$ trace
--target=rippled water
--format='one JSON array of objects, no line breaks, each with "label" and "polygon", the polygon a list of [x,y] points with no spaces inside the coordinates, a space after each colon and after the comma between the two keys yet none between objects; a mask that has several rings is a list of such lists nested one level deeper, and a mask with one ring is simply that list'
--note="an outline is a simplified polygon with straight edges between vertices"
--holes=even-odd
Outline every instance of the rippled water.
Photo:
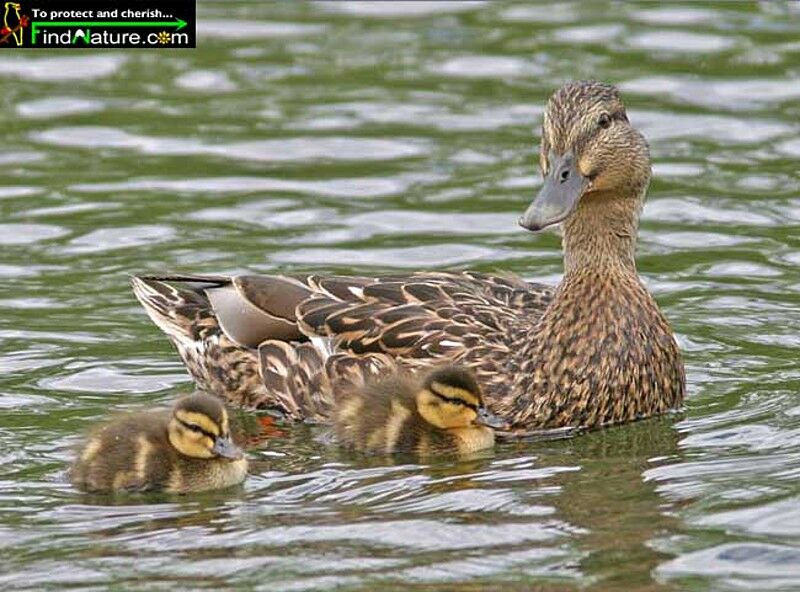
[{"label": "rippled water", "polygon": [[[6,589],[54,587],[311,589],[334,586],[393,589],[401,582],[418,589],[475,590],[487,584],[522,590],[800,590],[800,273],[800,139],[800,11],[797,3],[604,3],[394,2],[200,3],[200,49],[174,52],[4,53],[0,163],[0,581]],[[651,141],[655,174],[641,230],[639,266],[677,332],[686,356],[690,392],[684,415],[555,441],[501,445],[493,454],[469,461],[368,460],[339,453],[321,434],[302,427],[275,431],[253,454],[253,475],[242,489],[188,497],[103,498],[77,494],[63,479],[73,446],[84,429],[113,410],[163,405],[192,387],[169,344],[138,307],[128,288],[128,274],[168,269],[207,272],[310,270],[365,273],[422,268],[505,270],[555,283],[561,271],[558,235],[524,233],[514,222],[539,185],[534,153],[543,101],[562,80],[594,77],[620,85],[632,120]]]}]

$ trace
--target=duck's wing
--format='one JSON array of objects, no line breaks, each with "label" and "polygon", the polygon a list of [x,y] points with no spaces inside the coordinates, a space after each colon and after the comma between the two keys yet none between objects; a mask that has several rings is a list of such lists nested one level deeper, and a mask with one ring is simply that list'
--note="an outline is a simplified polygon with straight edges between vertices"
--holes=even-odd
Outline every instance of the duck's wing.
[{"label": "duck's wing", "polygon": [[523,339],[552,298],[552,288],[509,277],[466,272],[462,273],[423,273],[379,278],[334,276],[141,276],[133,279],[134,291],[153,321],[173,340],[197,384],[238,404],[253,407],[276,407],[294,418],[324,418],[332,406],[334,383],[357,383],[369,376],[383,373],[397,366],[412,368],[447,361],[461,362],[474,368],[491,395],[501,394],[515,346]]},{"label": "duck's wing", "polygon": [[214,317],[227,337],[244,347],[257,348],[266,340],[303,341],[316,337],[329,339],[332,352],[381,353],[398,358],[458,358],[461,350],[474,348],[485,342],[501,347],[518,328],[527,329],[538,319],[552,298],[553,290],[547,286],[526,282],[515,276],[498,276],[474,272],[438,273],[429,272],[376,278],[352,276],[268,276],[244,275],[232,277],[188,275],[134,277],[134,290],[157,324],[168,333],[194,334]]},{"label": "duck's wing", "polygon": [[343,352],[385,354],[410,367],[440,361],[468,361],[474,366],[482,360],[490,361],[509,358],[520,332],[527,332],[540,316],[552,298],[552,288],[525,282],[519,278],[466,272],[462,273],[427,273],[379,278],[359,278],[310,276],[304,280],[314,293],[296,306],[296,317],[299,328],[306,335],[331,339],[334,351]]},{"label": "duck's wing", "polygon": [[[507,404],[511,380],[519,371],[517,350],[527,343],[531,330],[554,296],[551,287],[526,282],[516,277],[465,272],[461,273],[426,273],[378,278],[336,276],[332,277],[310,276],[298,279],[312,293],[297,304],[292,317],[300,331],[310,339],[316,352],[328,350],[323,377],[339,381],[345,374],[349,383],[360,384],[367,376],[385,373],[394,368],[415,369],[441,363],[453,362],[473,368],[489,401],[500,406],[503,399]],[[295,402],[302,408],[316,409],[326,418],[335,403],[332,392],[340,390],[324,384],[315,389],[310,400]],[[262,368],[267,368],[266,359],[262,359]],[[301,392],[300,388],[282,392]]]}]

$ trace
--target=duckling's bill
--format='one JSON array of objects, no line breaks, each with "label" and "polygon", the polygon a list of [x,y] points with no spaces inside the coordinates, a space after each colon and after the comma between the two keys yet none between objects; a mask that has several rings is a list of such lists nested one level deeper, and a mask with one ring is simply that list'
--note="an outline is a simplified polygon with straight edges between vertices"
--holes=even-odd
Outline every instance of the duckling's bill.
[{"label": "duckling's bill", "polygon": [[477,410],[477,416],[476,423],[495,429],[506,430],[510,429],[510,423],[489,411],[489,409],[484,406],[480,406]]},{"label": "duckling's bill", "polygon": [[239,460],[243,458],[243,452],[239,447],[235,445],[229,436],[224,437],[218,437],[215,439],[212,451],[219,457],[232,460]]},{"label": "duckling's bill", "polygon": [[549,172],[544,180],[544,184],[534,200],[519,220],[519,224],[528,230],[535,231],[541,230],[546,227],[560,222],[567,218],[575,208],[584,192],[590,184],[590,179],[582,174],[577,163],[577,159],[571,151],[561,155],[556,155],[552,150],[548,156],[549,164]]}]

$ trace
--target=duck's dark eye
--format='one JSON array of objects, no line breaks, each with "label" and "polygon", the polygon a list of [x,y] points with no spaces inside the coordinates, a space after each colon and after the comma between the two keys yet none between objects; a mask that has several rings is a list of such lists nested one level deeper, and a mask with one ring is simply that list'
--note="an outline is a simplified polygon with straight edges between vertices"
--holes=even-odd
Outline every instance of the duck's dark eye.
[{"label": "duck's dark eye", "polygon": [[203,433],[203,429],[199,426],[195,424],[186,424],[189,430],[190,430],[197,433]]},{"label": "duck's dark eye", "polygon": [[606,113],[602,113],[599,117],[598,124],[601,128],[606,129],[611,126],[611,117]]}]

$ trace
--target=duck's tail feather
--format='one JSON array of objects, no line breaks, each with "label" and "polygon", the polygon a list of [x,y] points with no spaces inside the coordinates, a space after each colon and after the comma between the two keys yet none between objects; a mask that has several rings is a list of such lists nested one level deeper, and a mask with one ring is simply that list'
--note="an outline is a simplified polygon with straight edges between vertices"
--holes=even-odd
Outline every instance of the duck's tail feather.
[{"label": "duck's tail feather", "polygon": [[[155,276],[134,276],[131,280],[133,292],[153,322],[180,347],[201,341],[212,334],[218,334],[220,329],[207,298],[201,289],[195,290],[187,286],[177,287],[167,283],[162,275],[157,280]],[[194,276],[193,281],[199,281],[200,276]]]},{"label": "duck's tail feather", "polygon": [[171,281],[181,281],[179,287],[169,284],[164,280],[149,276],[137,276],[132,278],[133,291],[151,319],[174,343],[188,370],[199,388],[215,394],[235,404],[251,408],[282,408],[284,403],[266,389],[260,376],[258,355],[254,349],[240,346],[226,337],[215,315],[203,287],[191,288],[185,281],[205,281],[208,276],[191,276],[193,280],[175,279],[179,276],[169,276]]},{"label": "duck's tail feather", "polygon": [[197,284],[201,284],[205,286],[214,285],[224,285],[231,282],[231,278],[227,276],[195,274],[146,274],[133,276],[133,279],[137,279],[142,281],[175,282]]}]

